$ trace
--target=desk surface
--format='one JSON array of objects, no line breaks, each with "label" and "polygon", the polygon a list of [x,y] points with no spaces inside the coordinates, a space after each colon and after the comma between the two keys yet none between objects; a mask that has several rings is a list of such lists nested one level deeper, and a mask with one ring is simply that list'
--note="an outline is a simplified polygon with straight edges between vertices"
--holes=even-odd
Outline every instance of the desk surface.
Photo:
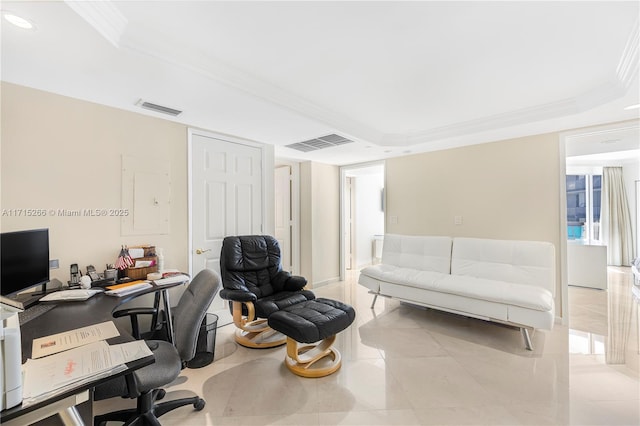
[{"label": "desk surface", "polygon": [[[33,319],[21,327],[22,354],[23,364],[31,356],[32,348],[32,343],[34,339],[106,321],[113,320],[112,313],[121,305],[139,296],[156,292],[183,284],[185,282],[158,287],[151,287],[123,297],[110,296],[100,293],[84,301],[72,301],[54,302],[56,307]],[[153,363],[155,359],[151,356],[127,364],[127,369],[109,377],[95,380],[67,390],[40,402],[20,405],[4,410],[0,414],[0,420],[7,421],[78,393],[92,388],[115,377],[126,374],[137,369]],[[134,340],[129,330],[120,326],[114,321],[121,335],[106,341],[110,344],[122,343]]]}]

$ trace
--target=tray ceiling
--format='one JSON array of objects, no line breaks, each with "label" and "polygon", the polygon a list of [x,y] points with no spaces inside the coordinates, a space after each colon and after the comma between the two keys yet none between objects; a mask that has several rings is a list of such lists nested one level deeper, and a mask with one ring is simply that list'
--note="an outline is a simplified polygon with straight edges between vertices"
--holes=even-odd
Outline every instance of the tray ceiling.
[{"label": "tray ceiling", "polygon": [[[214,2],[203,1],[53,2],[2,2],[2,11],[10,10],[34,22],[38,29],[29,32],[2,23],[2,80],[142,113],[154,114],[135,105],[140,100],[183,111],[174,121],[276,145],[277,156],[345,164],[405,154],[637,118],[639,110],[623,110],[632,103],[638,103],[639,7],[637,2]],[[284,147],[329,134],[340,135],[356,142],[306,154]]]}]

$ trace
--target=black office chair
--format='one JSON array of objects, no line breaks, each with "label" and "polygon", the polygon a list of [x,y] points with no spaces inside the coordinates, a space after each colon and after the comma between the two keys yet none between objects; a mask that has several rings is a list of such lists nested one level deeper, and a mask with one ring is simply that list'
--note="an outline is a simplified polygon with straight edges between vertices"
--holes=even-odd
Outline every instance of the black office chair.
[{"label": "black office chair", "polygon": [[[208,308],[220,286],[220,277],[213,271],[206,269],[198,273],[185,290],[176,307],[172,309],[174,321],[175,346],[163,340],[151,340],[146,342],[155,356],[155,363],[135,371],[125,376],[114,379],[96,387],[94,395],[95,401],[118,396],[125,398],[137,398],[137,408],[109,413],[94,417],[94,425],[101,425],[108,421],[120,421],[130,425],[150,424],[159,425],[158,417],[178,407],[192,404],[197,411],[202,410],[206,402],[198,396],[168,401],[156,404],[156,400],[162,399],[166,393],[161,387],[167,385],[177,378],[185,363],[195,356],[198,333]],[[144,309],[135,308],[131,310],[145,315]],[[132,318],[137,317],[134,312]]]},{"label": "black office chair", "polygon": [[222,298],[229,301],[234,323],[236,327],[235,340],[241,345],[252,348],[267,348],[286,344],[286,336],[270,328],[266,322],[269,315],[283,308],[303,301],[315,299],[315,295],[311,291],[303,289],[307,282],[305,278],[298,276],[293,276],[288,272],[282,270],[280,249],[277,240],[270,236],[232,236],[224,238],[221,252],[220,263],[223,288],[219,293]]}]

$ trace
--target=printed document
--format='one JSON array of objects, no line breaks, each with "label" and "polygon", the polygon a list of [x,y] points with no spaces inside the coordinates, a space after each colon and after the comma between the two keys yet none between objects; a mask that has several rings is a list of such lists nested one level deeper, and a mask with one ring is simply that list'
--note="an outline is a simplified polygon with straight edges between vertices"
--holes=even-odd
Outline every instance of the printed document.
[{"label": "printed document", "polygon": [[151,283],[147,281],[134,281],[136,282],[123,284],[112,286],[106,288],[110,290],[105,291],[105,295],[120,297],[135,293],[148,288],[152,287]]},{"label": "printed document", "polygon": [[32,351],[32,358],[35,359],[100,341],[119,336],[119,333],[113,321],[108,321],[101,323],[76,329],[65,332],[44,337],[33,340]]},{"label": "printed document", "polygon": [[23,365],[24,379],[23,397],[27,399],[51,392],[72,383],[78,382],[114,368],[125,363],[152,355],[152,351],[148,347],[144,341],[136,341],[115,345],[109,345],[104,341],[99,341],[69,350],[51,355],[41,359],[30,359]]}]

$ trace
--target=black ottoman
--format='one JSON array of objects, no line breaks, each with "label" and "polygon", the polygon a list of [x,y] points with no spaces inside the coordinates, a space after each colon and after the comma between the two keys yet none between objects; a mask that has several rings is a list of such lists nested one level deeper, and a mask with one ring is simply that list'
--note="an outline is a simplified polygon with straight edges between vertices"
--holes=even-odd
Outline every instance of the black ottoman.
[{"label": "black ottoman", "polygon": [[[268,318],[268,323],[271,328],[282,333],[287,336],[287,355],[285,359],[286,366],[295,374],[305,377],[322,377],[331,374],[339,369],[341,365],[341,357],[339,352],[332,346],[338,333],[348,327],[355,320],[355,310],[350,305],[334,300],[319,298],[298,303],[271,314]],[[298,347],[298,343],[314,343],[316,344]],[[330,357],[331,361],[327,364],[326,357]]]}]

